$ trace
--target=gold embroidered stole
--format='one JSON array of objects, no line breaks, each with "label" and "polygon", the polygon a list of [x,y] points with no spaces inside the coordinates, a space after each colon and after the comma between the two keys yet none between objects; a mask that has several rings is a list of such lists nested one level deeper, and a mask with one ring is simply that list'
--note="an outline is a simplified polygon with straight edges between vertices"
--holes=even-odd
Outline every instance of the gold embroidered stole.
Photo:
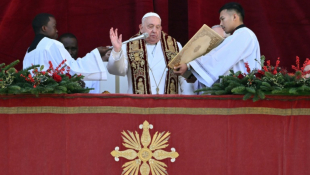
[{"label": "gold embroidered stole", "polygon": [[[147,52],[145,44],[146,44],[144,40],[138,40],[127,43],[127,54],[132,76],[132,88],[134,94],[152,94],[151,92],[150,79],[148,65]],[[170,36],[163,32],[161,34],[161,45],[165,59],[166,66],[168,69],[167,75],[165,81],[165,87],[164,94],[178,94],[178,76],[174,74],[172,69],[167,66],[170,60],[175,56],[176,56],[179,51],[178,45],[176,40]],[[141,35],[140,31],[139,33],[133,36],[134,37]]]}]

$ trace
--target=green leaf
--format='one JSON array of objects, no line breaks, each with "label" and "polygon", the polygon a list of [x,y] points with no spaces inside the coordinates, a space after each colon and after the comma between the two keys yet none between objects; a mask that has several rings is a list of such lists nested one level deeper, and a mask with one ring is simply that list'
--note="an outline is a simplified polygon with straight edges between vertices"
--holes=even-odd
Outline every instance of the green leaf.
[{"label": "green leaf", "polygon": [[253,102],[255,102],[259,100],[258,94],[255,94],[253,98]]},{"label": "green leaf", "polygon": [[54,90],[54,88],[52,87],[45,87],[44,90],[44,92],[48,93],[49,92],[53,92]]},{"label": "green leaf", "polygon": [[265,99],[265,94],[262,90],[258,90],[257,93],[260,99]]},{"label": "green leaf", "polygon": [[54,93],[57,94],[61,94],[66,93],[64,91],[60,90],[55,90]]},{"label": "green leaf", "polygon": [[12,85],[8,87],[8,89],[13,91],[16,90],[20,90],[21,88],[21,87],[14,85]]},{"label": "green leaf", "polygon": [[227,76],[226,79],[228,80],[232,80],[236,82],[240,82],[240,79],[236,77],[231,76]]},{"label": "green leaf", "polygon": [[264,65],[265,60],[265,56],[263,54],[260,59],[261,59],[260,63],[261,61],[261,67],[265,66]]},{"label": "green leaf", "polygon": [[232,93],[237,94],[242,94],[245,89],[245,86],[240,86],[233,88],[231,91]]},{"label": "green leaf", "polygon": [[262,85],[270,88],[272,86],[267,82],[262,82]]},{"label": "green leaf", "polygon": [[289,93],[289,89],[285,88],[283,88],[275,87],[277,88],[273,90],[272,93],[273,94],[282,94]]},{"label": "green leaf", "polygon": [[226,94],[226,91],[224,90],[219,90],[215,91],[216,96],[217,95],[221,95]]},{"label": "green leaf", "polygon": [[8,92],[6,93],[11,94],[20,94],[22,92],[19,90],[8,90]]},{"label": "green leaf", "polygon": [[241,86],[241,84],[237,82],[232,80],[228,80],[229,86],[235,87],[240,86]]},{"label": "green leaf", "polygon": [[199,89],[193,92],[199,92],[208,91],[212,90],[212,88],[206,87]]},{"label": "green leaf", "polygon": [[6,94],[8,90],[7,88],[0,88],[0,94]]},{"label": "green leaf", "polygon": [[235,87],[229,86],[228,85],[225,89],[225,90],[227,93],[231,93],[231,90]]},{"label": "green leaf", "polygon": [[60,91],[66,92],[67,90],[67,88],[63,86],[58,86],[54,89],[58,90],[62,90]]},{"label": "green leaf", "polygon": [[259,85],[263,84],[262,83],[262,81],[258,79],[255,79],[254,82]]},{"label": "green leaf", "polygon": [[211,89],[212,87],[212,90],[222,90],[224,88],[216,86],[214,88],[212,85]]},{"label": "green leaf", "polygon": [[297,89],[295,88],[290,88],[289,91],[290,94],[297,94]]},{"label": "green leaf", "polygon": [[215,83],[211,86],[214,87],[218,87],[222,88],[222,85],[219,83]]},{"label": "green leaf", "polygon": [[251,93],[253,94],[256,93],[256,92],[255,88],[251,87],[246,87],[246,90]]},{"label": "green leaf", "polygon": [[310,91],[310,87],[306,85],[302,85],[302,86],[296,89],[299,91]]},{"label": "green leaf", "polygon": [[265,76],[269,78],[273,78],[275,76],[273,74],[269,72],[265,72]]},{"label": "green leaf", "polygon": [[250,93],[247,93],[243,96],[243,100],[247,100],[254,94]]},{"label": "green leaf", "polygon": [[260,90],[261,89],[265,91],[268,91],[272,89],[270,87],[262,86],[264,85],[260,86]]}]

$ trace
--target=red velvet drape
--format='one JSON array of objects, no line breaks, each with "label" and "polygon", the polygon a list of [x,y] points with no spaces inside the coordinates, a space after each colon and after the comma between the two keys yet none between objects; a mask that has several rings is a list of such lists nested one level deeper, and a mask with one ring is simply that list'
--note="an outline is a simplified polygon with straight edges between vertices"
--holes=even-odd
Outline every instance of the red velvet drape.
[{"label": "red velvet drape", "polygon": [[[74,0],[43,0],[39,1],[31,0],[27,1],[11,0],[1,0],[0,5],[0,63],[4,62],[9,63],[17,59],[22,60],[27,49],[32,41],[34,36],[31,25],[31,22],[35,15],[42,12],[51,13],[56,16],[59,33],[72,32],[78,37],[80,51],[78,56],[83,56],[95,47],[103,45],[110,45],[108,34],[110,27],[117,27],[122,34],[124,39],[127,39],[138,31],[138,26],[144,13],[151,11],[157,12],[161,15],[163,24],[163,29],[178,40],[184,45],[188,40],[204,23],[210,26],[215,25],[219,23],[219,16],[218,11],[221,6],[230,1],[226,0],[209,1],[201,0],[117,0],[110,1],[106,0],[94,0],[90,1]],[[309,57],[310,39],[310,14],[309,10],[310,5],[310,1],[296,1],[286,0],[280,1],[258,0],[239,0],[245,10],[245,24],[256,33],[261,47],[261,53],[274,62],[279,57],[281,57],[281,65],[289,69],[295,62],[295,56],[299,56],[302,62],[305,58]],[[21,68],[23,64],[19,64],[18,68]]]}]

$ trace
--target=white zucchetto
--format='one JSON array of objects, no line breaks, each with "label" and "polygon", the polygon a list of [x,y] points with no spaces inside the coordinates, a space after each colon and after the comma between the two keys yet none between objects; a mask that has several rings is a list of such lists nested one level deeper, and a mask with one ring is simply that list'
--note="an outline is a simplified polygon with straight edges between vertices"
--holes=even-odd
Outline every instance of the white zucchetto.
[{"label": "white zucchetto", "polygon": [[161,19],[160,16],[156,13],[153,12],[149,12],[147,13],[143,16],[142,20],[145,18],[153,16],[158,17],[160,19]]}]

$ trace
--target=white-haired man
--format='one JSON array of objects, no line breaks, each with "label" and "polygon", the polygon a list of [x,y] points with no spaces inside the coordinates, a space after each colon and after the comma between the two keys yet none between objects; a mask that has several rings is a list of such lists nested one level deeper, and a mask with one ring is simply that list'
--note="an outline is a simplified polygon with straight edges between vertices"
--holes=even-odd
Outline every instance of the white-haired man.
[{"label": "white-haired man", "polygon": [[182,49],[182,46],[173,38],[162,31],[161,20],[160,16],[155,13],[151,12],[144,15],[142,19],[142,24],[139,25],[140,32],[132,37],[135,37],[144,33],[148,33],[149,37],[144,40],[139,40],[127,43],[128,44],[122,44],[122,35],[118,35],[117,29],[110,28],[110,37],[113,48],[107,67],[109,72],[112,74],[123,76],[127,75],[128,79],[128,93],[137,94],[193,94],[194,88],[192,84],[186,82],[184,78],[173,73],[173,70],[168,68],[167,65],[172,58]]}]

